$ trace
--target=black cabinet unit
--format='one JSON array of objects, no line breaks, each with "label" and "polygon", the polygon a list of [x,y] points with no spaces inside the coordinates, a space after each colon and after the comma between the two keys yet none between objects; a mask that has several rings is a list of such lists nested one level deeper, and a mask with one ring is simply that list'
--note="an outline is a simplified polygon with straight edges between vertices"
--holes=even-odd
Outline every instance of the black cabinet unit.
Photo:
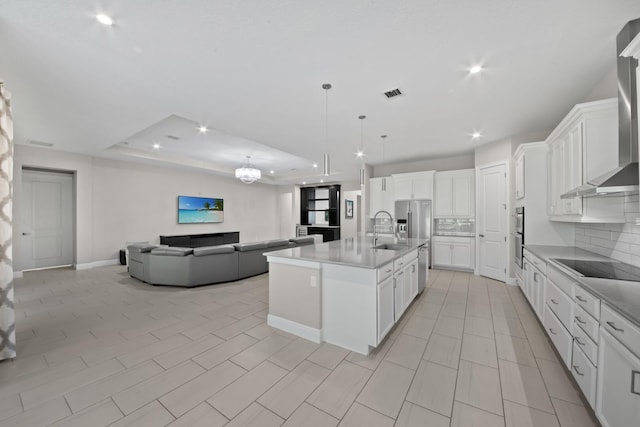
[{"label": "black cabinet unit", "polygon": [[300,222],[302,225],[321,226],[340,226],[340,185],[329,185],[331,186],[307,187],[301,188],[301,213]]},{"label": "black cabinet unit", "polygon": [[314,227],[310,226],[307,231],[307,235],[318,234],[323,236],[323,242],[333,241],[336,240],[340,240],[340,227]]},{"label": "black cabinet unit", "polygon": [[160,236],[160,244],[179,247],[187,247],[191,248],[207,246],[213,246],[225,244],[239,243],[239,232],[224,232],[220,233],[214,233],[200,234],[184,235]]}]

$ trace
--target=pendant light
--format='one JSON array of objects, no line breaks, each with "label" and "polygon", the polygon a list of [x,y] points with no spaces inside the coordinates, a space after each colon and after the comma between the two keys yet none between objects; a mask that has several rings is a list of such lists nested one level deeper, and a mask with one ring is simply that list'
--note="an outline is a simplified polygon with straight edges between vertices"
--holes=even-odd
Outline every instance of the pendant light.
[{"label": "pendant light", "polygon": [[330,176],[330,168],[329,145],[329,135],[328,137],[329,129],[328,102],[328,91],[332,88],[332,84],[326,83],[321,86],[325,91],[325,130],[326,150],[323,157],[324,159],[324,167],[323,171],[325,176]]},{"label": "pendant light", "polygon": [[361,122],[361,135],[360,148],[358,152],[356,153],[357,157],[361,159],[360,168],[360,185],[364,187],[365,181],[365,174],[364,161],[363,138],[364,140],[363,133],[363,129],[364,119],[367,117],[364,115],[357,116]]},{"label": "pendant light", "polygon": [[261,170],[254,167],[250,162],[250,156],[246,156],[245,163],[239,168],[235,169],[235,177],[241,180],[243,183],[250,184],[261,178]]}]

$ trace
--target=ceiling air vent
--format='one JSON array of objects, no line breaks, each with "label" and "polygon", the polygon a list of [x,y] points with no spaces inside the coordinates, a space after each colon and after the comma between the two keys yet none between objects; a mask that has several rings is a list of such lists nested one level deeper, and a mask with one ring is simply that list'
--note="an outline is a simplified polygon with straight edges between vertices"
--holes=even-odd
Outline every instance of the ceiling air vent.
[{"label": "ceiling air vent", "polygon": [[166,138],[173,140],[180,140],[180,137],[173,135],[166,135]]},{"label": "ceiling air vent", "polygon": [[30,140],[27,142],[31,145],[43,147],[51,147],[54,145],[53,143],[45,142],[34,140]]},{"label": "ceiling air vent", "polygon": [[395,88],[397,89],[394,89],[384,92],[384,94],[387,98],[391,98],[396,97],[402,95],[402,93],[399,88]]}]

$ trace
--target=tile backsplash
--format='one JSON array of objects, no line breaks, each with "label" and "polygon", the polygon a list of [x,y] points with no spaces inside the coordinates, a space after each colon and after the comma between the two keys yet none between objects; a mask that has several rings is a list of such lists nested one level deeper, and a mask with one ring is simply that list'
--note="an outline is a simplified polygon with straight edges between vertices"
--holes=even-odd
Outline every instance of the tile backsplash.
[{"label": "tile backsplash", "polygon": [[625,197],[625,211],[628,222],[623,224],[576,224],[575,229],[575,246],[624,262],[640,267],[640,220],[638,195]]}]

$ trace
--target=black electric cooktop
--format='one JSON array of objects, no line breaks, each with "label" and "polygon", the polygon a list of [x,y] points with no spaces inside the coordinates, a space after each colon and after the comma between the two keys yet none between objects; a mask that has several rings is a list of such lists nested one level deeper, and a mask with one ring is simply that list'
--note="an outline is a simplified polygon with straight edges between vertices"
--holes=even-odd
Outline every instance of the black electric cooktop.
[{"label": "black electric cooktop", "polygon": [[625,263],[619,262],[596,261],[590,260],[558,259],[553,259],[557,262],[575,271],[585,277],[602,278],[629,281],[640,281],[640,268]]}]

